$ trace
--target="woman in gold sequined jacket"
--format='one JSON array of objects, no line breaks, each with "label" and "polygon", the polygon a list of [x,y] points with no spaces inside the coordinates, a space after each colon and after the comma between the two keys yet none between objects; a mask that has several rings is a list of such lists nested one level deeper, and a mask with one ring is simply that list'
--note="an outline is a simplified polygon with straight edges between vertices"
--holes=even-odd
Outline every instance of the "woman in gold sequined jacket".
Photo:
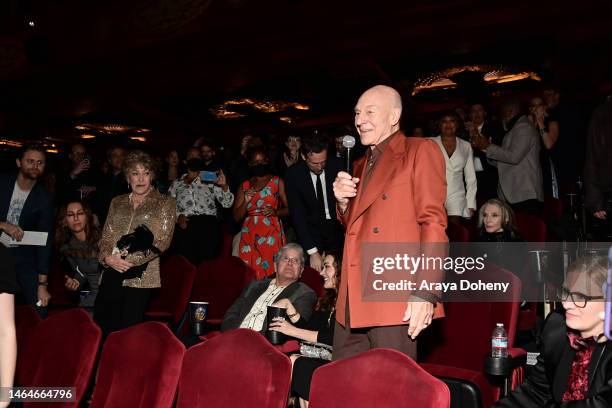
[{"label": "woman in gold sequined jacket", "polygon": [[[134,151],[129,154],[124,163],[124,170],[131,193],[115,197],[111,203],[100,243],[99,261],[104,267],[99,294],[95,305],[94,318],[105,334],[131,326],[142,322],[153,288],[161,287],[159,255],[152,251],[129,253],[117,249],[116,244],[121,237],[134,231],[142,223],[153,233],[154,239],[153,245],[162,252],[168,248],[172,239],[176,218],[176,203],[174,198],[162,195],[152,185],[154,174],[154,162],[149,155],[140,151]],[[139,278],[123,279],[122,274],[131,268],[145,264],[146,268]]]}]

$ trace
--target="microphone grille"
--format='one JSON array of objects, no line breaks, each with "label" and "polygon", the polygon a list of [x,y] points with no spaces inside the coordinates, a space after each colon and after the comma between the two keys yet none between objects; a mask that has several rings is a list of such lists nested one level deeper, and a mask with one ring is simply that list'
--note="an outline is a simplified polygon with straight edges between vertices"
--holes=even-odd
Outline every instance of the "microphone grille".
[{"label": "microphone grille", "polygon": [[342,140],[342,143],[345,148],[353,148],[355,145],[355,137],[354,137],[350,135],[345,135]]}]

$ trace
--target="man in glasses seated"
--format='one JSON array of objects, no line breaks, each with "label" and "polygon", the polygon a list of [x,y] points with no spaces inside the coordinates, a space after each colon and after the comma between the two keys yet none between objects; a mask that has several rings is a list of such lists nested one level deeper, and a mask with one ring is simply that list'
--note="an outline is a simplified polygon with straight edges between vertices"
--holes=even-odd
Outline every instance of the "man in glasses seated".
[{"label": "man in glasses seated", "polygon": [[277,300],[285,298],[291,301],[300,315],[307,321],[310,317],[317,299],[315,292],[306,285],[298,281],[302,275],[305,261],[303,248],[295,243],[290,243],[281,248],[276,258],[275,265],[276,275],[260,280],[254,280],[245,288],[239,297],[228,310],[225,315],[221,327],[221,332],[237,328],[247,328],[259,331],[265,330],[267,307],[272,305]]},{"label": "man in glasses seated", "polygon": [[587,257],[579,259],[569,267],[567,276],[563,286],[558,292],[565,314],[554,312],[549,315],[542,331],[540,353],[536,365],[523,384],[505,399],[498,402],[494,407],[580,407],[597,408],[612,407],[612,339],[608,339],[604,334],[604,293],[603,288],[607,278],[607,259],[603,257]]}]

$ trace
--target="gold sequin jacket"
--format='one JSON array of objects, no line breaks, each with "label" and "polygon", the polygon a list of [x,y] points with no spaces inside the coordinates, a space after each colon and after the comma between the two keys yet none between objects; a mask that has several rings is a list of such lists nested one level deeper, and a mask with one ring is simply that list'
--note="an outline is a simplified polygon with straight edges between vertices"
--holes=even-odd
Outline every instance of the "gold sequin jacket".
[{"label": "gold sequin jacket", "polygon": [[[170,246],[176,221],[176,202],[174,198],[160,194],[156,189],[152,189],[138,208],[134,210],[130,194],[118,196],[112,200],[104,227],[100,244],[99,261],[105,266],[104,258],[111,254],[118,240],[124,235],[133,232],[139,225],[144,224],[149,228],[155,237],[154,244],[162,253]],[[122,286],[137,288],[156,288],[161,286],[159,256],[151,251],[128,254],[125,259],[136,266],[149,262],[141,278],[125,279]]]}]

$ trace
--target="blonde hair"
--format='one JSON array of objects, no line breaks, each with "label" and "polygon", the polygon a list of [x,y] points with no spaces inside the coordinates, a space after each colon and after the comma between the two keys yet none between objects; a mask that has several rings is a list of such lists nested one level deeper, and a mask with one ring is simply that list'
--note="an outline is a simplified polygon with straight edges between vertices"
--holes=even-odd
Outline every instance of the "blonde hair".
[{"label": "blonde hair", "polygon": [[603,289],[604,284],[607,280],[608,270],[608,259],[604,256],[599,256],[582,256],[572,263],[568,268],[567,275],[586,273],[588,278],[587,283],[591,285],[590,288],[594,288],[598,291]]},{"label": "blonde hair", "polygon": [[484,223],[484,213],[486,205],[495,205],[500,208],[502,221],[501,225],[504,230],[516,231],[517,229],[513,211],[507,204],[498,199],[490,199],[481,206],[479,211],[478,226],[480,229]]}]

